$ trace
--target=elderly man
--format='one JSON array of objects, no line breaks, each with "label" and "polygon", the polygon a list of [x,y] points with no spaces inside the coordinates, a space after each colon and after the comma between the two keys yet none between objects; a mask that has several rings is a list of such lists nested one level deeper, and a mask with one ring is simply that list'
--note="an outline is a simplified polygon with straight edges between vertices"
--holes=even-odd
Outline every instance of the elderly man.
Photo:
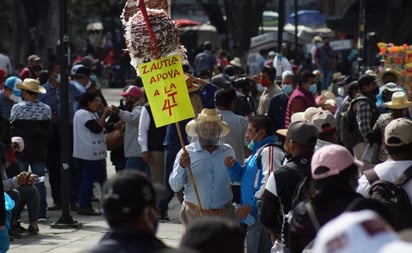
[{"label": "elderly man", "polygon": [[[13,136],[20,136],[24,139],[26,148],[23,151],[18,157],[20,168],[25,171],[28,171],[29,164],[32,172],[40,177],[45,175],[45,167],[47,143],[49,137],[51,133],[51,110],[49,106],[43,103],[38,100],[38,94],[44,94],[46,91],[37,80],[29,78],[25,78],[22,84],[16,84],[16,87],[21,90],[21,94],[23,101],[14,105],[11,110],[10,118],[11,126],[11,131]],[[46,191],[44,182],[39,182],[36,186],[39,192],[40,201],[39,212],[39,221],[43,221],[47,219],[46,214],[47,203],[46,202]]]},{"label": "elderly man", "polygon": [[106,233],[97,245],[88,252],[94,253],[117,252],[132,253],[146,253],[157,252],[168,247],[155,236],[158,225],[158,215],[156,205],[156,193],[154,187],[146,177],[138,171],[130,170],[120,172],[108,180],[103,187],[103,208],[106,219],[110,227],[110,231]]},{"label": "elderly man", "polygon": [[[218,115],[215,109],[203,109],[196,119],[189,122],[186,126],[186,131],[189,136],[194,137],[198,137],[196,141],[189,144],[177,154],[169,181],[171,187],[173,191],[177,192],[184,187],[184,199],[179,217],[183,225],[186,227],[194,220],[203,215],[212,216],[222,216],[234,221],[238,222],[232,202],[233,195],[231,189],[231,183],[229,175],[224,164],[225,157],[230,156],[235,157],[234,149],[229,144],[223,144],[219,141],[220,137],[225,136],[229,133],[230,129],[226,122],[221,120],[221,115]],[[190,177],[190,168],[193,174],[193,180],[197,186],[200,204],[196,196],[195,187]]]}]

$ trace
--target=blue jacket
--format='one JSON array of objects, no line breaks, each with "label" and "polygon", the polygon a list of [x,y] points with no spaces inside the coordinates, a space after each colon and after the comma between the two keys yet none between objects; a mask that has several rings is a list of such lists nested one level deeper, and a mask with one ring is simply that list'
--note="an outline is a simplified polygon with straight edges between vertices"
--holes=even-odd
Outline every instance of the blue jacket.
[{"label": "blue jacket", "polygon": [[247,159],[242,167],[237,160],[233,167],[229,167],[228,170],[229,175],[232,181],[241,182],[241,205],[248,204],[252,210],[250,214],[257,220],[258,202],[259,199],[255,197],[256,192],[260,190],[262,186],[262,180],[264,176],[264,169],[257,166],[258,151],[262,148],[267,144],[276,142],[276,137],[272,135],[268,136],[261,141],[255,144],[252,151],[251,155]]}]

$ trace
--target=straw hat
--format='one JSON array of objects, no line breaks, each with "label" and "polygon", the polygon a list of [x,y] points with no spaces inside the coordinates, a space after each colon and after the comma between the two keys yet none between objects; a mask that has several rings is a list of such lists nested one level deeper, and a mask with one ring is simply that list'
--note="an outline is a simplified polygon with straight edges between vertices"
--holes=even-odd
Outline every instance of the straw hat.
[{"label": "straw hat", "polygon": [[217,114],[217,113],[216,109],[210,109],[204,108],[206,109],[202,109],[201,113],[197,116],[197,118],[188,122],[185,128],[186,131],[189,136],[197,136],[196,129],[198,127],[200,123],[207,122],[216,122],[221,127],[221,131],[220,135],[221,137],[225,136],[230,132],[230,128],[228,124],[222,120],[221,114]]},{"label": "straw hat", "polygon": [[378,75],[377,78],[380,81],[382,81],[384,76],[388,75],[392,75],[395,76],[396,80],[396,84],[400,84],[401,83],[401,79],[400,74],[396,71],[392,69],[388,69],[390,68],[387,69],[383,72]]},{"label": "straw hat", "polygon": [[17,83],[16,86],[18,89],[31,91],[37,93],[44,94],[46,93],[46,89],[40,85],[39,81],[38,81],[35,79],[29,78],[25,78],[22,83]]},{"label": "straw hat", "polygon": [[403,92],[396,92],[392,94],[392,98],[390,102],[386,102],[385,105],[387,107],[391,109],[403,109],[407,108],[412,105],[412,102],[408,101],[405,93]]},{"label": "straw hat", "polygon": [[242,64],[240,58],[236,57],[234,57],[230,62],[231,65],[238,67],[242,67]]},{"label": "straw hat", "polygon": [[337,81],[338,80],[343,79],[347,76],[344,75],[340,72],[336,72],[334,73],[333,74],[333,81]]}]

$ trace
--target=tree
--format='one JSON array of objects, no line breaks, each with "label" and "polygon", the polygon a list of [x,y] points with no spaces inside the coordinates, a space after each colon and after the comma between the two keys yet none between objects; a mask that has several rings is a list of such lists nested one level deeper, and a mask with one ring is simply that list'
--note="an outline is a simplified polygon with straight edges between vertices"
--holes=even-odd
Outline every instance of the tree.
[{"label": "tree", "polygon": [[[229,36],[233,46],[237,46],[241,53],[244,54],[248,51],[250,43],[250,38],[257,35],[259,26],[262,22],[262,15],[265,5],[265,0],[224,0],[224,4],[223,8],[225,12],[225,19],[222,13],[218,0],[197,0],[202,6],[208,15],[211,24],[215,26],[220,34]],[[229,47],[229,41],[227,40],[222,45],[227,48]]]}]

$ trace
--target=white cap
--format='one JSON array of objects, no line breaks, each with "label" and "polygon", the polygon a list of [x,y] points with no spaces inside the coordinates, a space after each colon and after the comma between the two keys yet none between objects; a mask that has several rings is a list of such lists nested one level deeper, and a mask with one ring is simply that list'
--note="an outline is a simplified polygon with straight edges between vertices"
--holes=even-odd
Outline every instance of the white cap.
[{"label": "white cap", "polygon": [[400,241],[394,241],[396,242],[391,242],[385,245],[380,249],[378,253],[411,253],[412,251],[412,243],[408,242]]},{"label": "white cap", "polygon": [[378,252],[381,247],[387,243],[399,240],[399,239],[388,223],[375,212],[370,210],[364,210],[362,211],[344,213],[326,224],[320,229],[315,239],[314,244],[313,252],[322,253],[327,253],[331,252],[338,253]]},{"label": "white cap", "polygon": [[293,77],[294,76],[293,72],[289,70],[286,70],[282,72],[282,79],[283,79],[290,76]]}]

